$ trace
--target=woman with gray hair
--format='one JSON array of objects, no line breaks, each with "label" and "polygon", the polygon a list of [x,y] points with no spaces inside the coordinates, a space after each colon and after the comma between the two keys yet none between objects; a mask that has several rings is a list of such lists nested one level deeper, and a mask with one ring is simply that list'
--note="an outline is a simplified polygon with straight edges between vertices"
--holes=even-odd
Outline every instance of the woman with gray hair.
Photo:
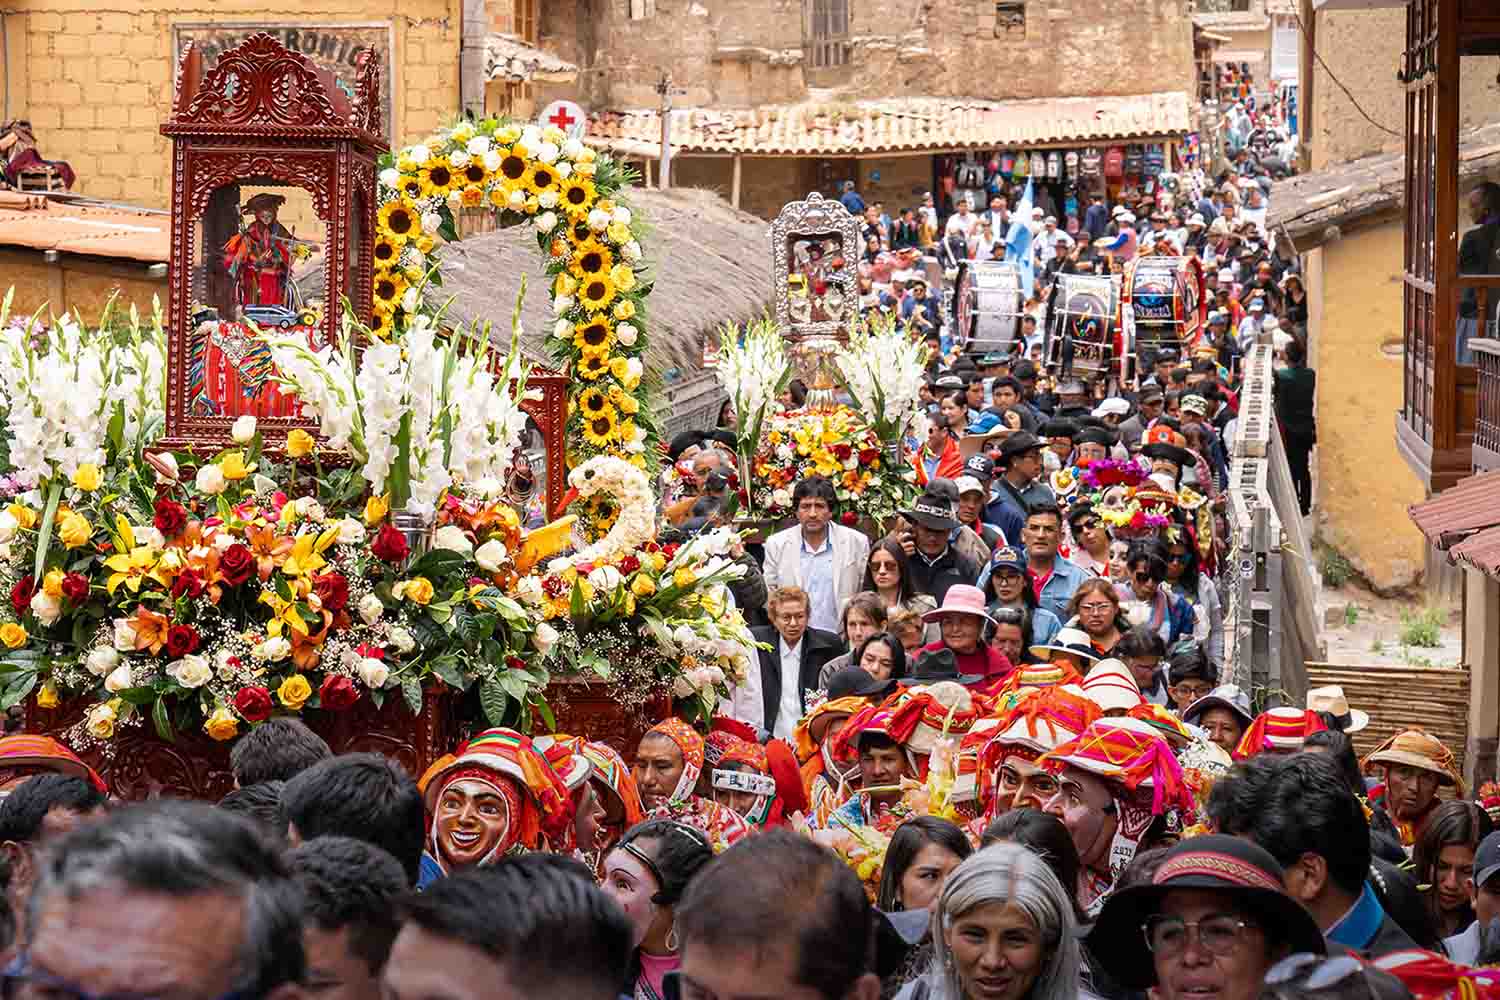
[{"label": "woman with gray hair", "polygon": [[926,975],[906,986],[897,1000],[1071,1000],[1090,996],[1080,987],[1080,956],[1072,899],[1045,861],[1019,844],[998,843],[971,855],[949,875],[932,915],[933,965]]}]

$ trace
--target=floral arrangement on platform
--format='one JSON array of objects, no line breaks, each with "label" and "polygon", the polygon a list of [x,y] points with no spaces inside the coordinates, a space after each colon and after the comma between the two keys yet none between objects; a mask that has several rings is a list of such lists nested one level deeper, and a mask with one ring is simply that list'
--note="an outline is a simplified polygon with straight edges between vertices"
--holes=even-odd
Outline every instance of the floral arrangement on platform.
[{"label": "floral arrangement on platform", "polygon": [[841,508],[843,523],[855,525],[863,515],[881,524],[906,506],[914,492],[914,470],[904,466],[890,467],[889,452],[871,427],[849,406],[837,406],[828,411],[804,410],[777,412],[763,426],[760,445],[751,462],[751,496],[754,510],[774,519],[793,515],[792,490],[799,480],[816,474],[832,480]]},{"label": "floral arrangement on platform", "polygon": [[[715,375],[727,394],[735,412],[736,446],[740,479],[749,478],[756,452],[762,441],[762,433],[766,417],[780,408],[779,398],[792,379],[793,366],[785,350],[785,340],[775,322],[766,317],[743,328],[727,323],[721,330],[721,345],[714,364]],[[754,490],[745,490],[747,514],[754,517],[756,496]]]},{"label": "floral arrangement on platform", "polygon": [[922,407],[920,397],[927,361],[927,346],[921,339],[914,339],[908,327],[898,325],[893,317],[877,317],[851,324],[847,341],[834,355],[842,388],[849,396],[855,410],[860,413],[879,439],[889,446],[899,445],[910,431]]},{"label": "floral arrangement on platform", "polygon": [[641,224],[620,198],[633,177],[624,166],[557,129],[493,118],[460,122],[380,160],[373,332],[384,337],[426,306],[428,286],[440,284],[437,267],[441,241],[457,239],[456,211],[489,208],[504,225],[531,224],[548,277],[554,325],[547,342],[552,358],[571,375],[568,435],[571,466],[598,455],[614,455],[654,474],[656,460],[654,411],[645,398],[643,357],[647,347],[645,300],[651,284],[643,279]]}]

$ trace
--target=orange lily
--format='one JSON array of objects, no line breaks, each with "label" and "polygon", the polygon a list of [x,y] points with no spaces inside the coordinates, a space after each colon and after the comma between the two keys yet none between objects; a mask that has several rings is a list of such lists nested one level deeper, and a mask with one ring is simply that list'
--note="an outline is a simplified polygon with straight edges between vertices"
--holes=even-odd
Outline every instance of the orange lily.
[{"label": "orange lily", "polygon": [[291,661],[299,671],[310,671],[318,665],[321,648],[334,621],[334,616],[324,609],[321,613],[323,623],[321,629],[315,633],[300,633],[293,629],[290,636],[292,645]]},{"label": "orange lily", "polygon": [[245,539],[252,552],[256,556],[259,577],[264,582],[269,580],[274,569],[284,565],[292,553],[295,544],[292,538],[277,535],[271,526],[251,524],[245,527]]},{"label": "orange lily", "polygon": [[166,643],[170,620],[166,617],[151,611],[143,606],[138,606],[135,615],[128,621],[135,632],[136,651],[148,650],[154,655],[159,654]]}]

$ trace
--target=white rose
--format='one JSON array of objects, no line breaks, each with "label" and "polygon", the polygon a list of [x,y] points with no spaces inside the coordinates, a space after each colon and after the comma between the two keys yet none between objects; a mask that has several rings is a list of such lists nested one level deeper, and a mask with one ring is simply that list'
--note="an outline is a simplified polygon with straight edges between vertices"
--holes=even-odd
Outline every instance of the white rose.
[{"label": "white rose", "polygon": [[338,522],[339,531],[338,540],[341,544],[354,545],[363,542],[367,536],[366,528],[355,518],[345,517]]},{"label": "white rose", "polygon": [[560,150],[557,144],[549,141],[544,141],[537,147],[535,155],[537,159],[545,163],[550,164],[556,161],[560,153]]},{"label": "white rose", "polygon": [[508,200],[508,207],[516,210],[520,210],[524,208],[526,201],[526,195],[524,190],[516,189],[510,193]]},{"label": "white rose", "polygon": [[303,497],[298,500],[298,512],[303,518],[316,523],[322,523],[326,517],[326,512],[318,501],[310,497]]},{"label": "white rose", "polygon": [[107,646],[99,646],[91,650],[84,661],[85,668],[96,677],[105,677],[120,664],[120,655],[114,648]]},{"label": "white rose", "polygon": [[487,476],[475,481],[471,487],[472,491],[480,497],[487,499],[493,499],[499,496],[503,490],[503,485],[497,477]]},{"label": "white rose", "polygon": [[256,473],[252,475],[252,484],[254,493],[273,493],[279,489],[279,485],[271,478],[260,473]]},{"label": "white rose", "polygon": [[163,452],[155,455],[156,464],[160,466],[156,471],[156,478],[158,482],[177,482],[179,475],[179,468],[174,454]]},{"label": "white rose", "polygon": [[535,225],[538,230],[543,233],[550,233],[557,227],[558,219],[555,213],[548,211],[539,215],[535,221]]},{"label": "white rose", "polygon": [[537,197],[538,205],[545,209],[551,209],[556,207],[559,200],[559,196],[557,190],[549,189],[541,192]]},{"label": "white rose", "polygon": [[30,609],[37,619],[45,626],[49,626],[55,623],[62,614],[62,605],[59,599],[43,591],[38,591],[31,600]]},{"label": "white rose", "polygon": [[572,165],[566,162],[559,162],[554,166],[559,178],[566,179],[573,173],[573,169]]},{"label": "white rose", "polygon": [[423,214],[421,218],[423,230],[425,234],[430,235],[435,234],[442,224],[442,216],[436,212],[428,212]]},{"label": "white rose", "polygon": [[0,511],[0,543],[9,543],[14,537],[20,526],[18,521],[10,512]]},{"label": "white rose", "polygon": [[494,173],[499,170],[502,160],[500,153],[493,149],[489,149],[483,155],[483,163],[487,172]]},{"label": "white rose", "polygon": [[611,220],[610,214],[597,207],[589,212],[587,219],[587,223],[590,229],[596,232],[602,232],[607,228]]},{"label": "white rose", "polygon": [[233,441],[239,444],[249,444],[253,439],[256,433],[257,421],[253,415],[246,414],[235,420],[231,428],[231,436]]},{"label": "white rose", "polygon": [[552,559],[547,565],[546,570],[549,574],[559,575],[571,566],[571,562],[567,558],[560,557]]},{"label": "white rose", "polygon": [[437,530],[433,536],[432,547],[456,552],[465,556],[471,555],[473,551],[473,545],[463,530],[456,525],[445,525]]},{"label": "white rose", "polygon": [[783,487],[772,492],[772,505],[776,507],[790,507],[792,498],[790,492]]},{"label": "white rose", "polygon": [[637,379],[643,378],[644,373],[643,364],[639,358],[632,357],[627,360],[627,373]]},{"label": "white rose", "polygon": [[217,550],[221,554],[229,548],[238,543],[239,540],[233,535],[226,532],[216,532],[212,539],[213,548]]},{"label": "white rose", "polygon": [[137,635],[135,628],[131,625],[128,619],[121,618],[115,620],[113,624],[113,649],[123,652],[135,651],[136,647]]},{"label": "white rose", "polygon": [[400,181],[400,173],[395,167],[390,167],[381,171],[379,175],[379,181],[382,186],[393,189],[399,185]]},{"label": "white rose", "polygon": [[456,151],[449,155],[450,166],[457,171],[462,171],[468,166],[470,159],[469,155],[463,151]]},{"label": "white rose", "polygon": [[424,144],[418,144],[408,148],[404,154],[414,163],[419,166],[425,164],[429,158],[429,148]]},{"label": "white rose", "polygon": [[132,531],[136,545],[154,549],[162,549],[166,544],[164,535],[150,523],[138,526],[133,526]]},{"label": "white rose", "polygon": [[581,156],[584,150],[584,145],[578,138],[570,138],[561,146],[561,155],[569,159],[576,159]]},{"label": "white rose", "polygon": [[236,656],[229,650],[220,650],[215,656],[215,669],[220,680],[229,681],[234,675]]},{"label": "white rose", "polygon": [[556,629],[544,621],[538,623],[533,634],[533,641],[539,653],[545,657],[559,639],[559,634]]},{"label": "white rose", "polygon": [[622,246],[621,251],[622,255],[627,261],[634,262],[638,261],[642,258],[643,253],[638,241],[632,239]]},{"label": "white rose", "polygon": [[539,578],[533,575],[522,578],[516,586],[516,596],[524,602],[534,605],[540,605],[546,598]]},{"label": "white rose", "polygon": [[200,687],[208,682],[214,674],[207,658],[196,654],[190,654],[169,664],[166,671],[182,687],[191,689]]},{"label": "white rose", "polygon": [[416,649],[416,640],[409,630],[399,625],[390,629],[389,640],[392,647],[402,654],[408,654]]},{"label": "white rose", "polygon": [[379,597],[371,593],[364,596],[357,605],[357,611],[364,622],[371,625],[380,619],[384,613],[384,606]]},{"label": "white rose", "polygon": [[361,680],[368,688],[377,689],[384,687],[388,680],[390,672],[388,667],[380,660],[373,658],[362,658],[359,662],[357,669],[358,674]]},{"label": "white rose", "polygon": [[534,149],[541,143],[543,134],[541,127],[534,124],[528,124],[523,129],[520,141],[529,149]]},{"label": "white rose", "polygon": [[508,554],[505,544],[497,539],[490,539],[478,548],[474,555],[479,567],[486,572],[493,573],[498,571],[506,561]]},{"label": "white rose", "polygon": [[133,686],[130,668],[128,664],[122,663],[105,678],[104,686],[107,691],[114,694]]},{"label": "white rose", "polygon": [[679,675],[673,682],[673,695],[678,698],[687,698],[692,696],[696,693],[693,684],[687,675]]},{"label": "white rose", "polygon": [[223,493],[227,486],[227,482],[220,467],[216,464],[210,464],[200,467],[195,478],[195,486],[202,493],[216,495]]},{"label": "white rose", "polygon": [[269,638],[253,647],[251,653],[253,658],[261,662],[272,662],[282,660],[291,653],[291,643],[282,636]]},{"label": "white rose", "polygon": [[490,139],[485,136],[476,136],[467,141],[466,148],[469,155],[478,157],[482,156],[490,150]]},{"label": "white rose", "polygon": [[618,342],[625,346],[632,346],[636,343],[638,335],[637,329],[633,324],[626,322],[622,322],[616,328],[616,335]]},{"label": "white rose", "polygon": [[558,318],[555,323],[553,334],[557,339],[569,340],[573,337],[574,329],[573,325],[567,318]]},{"label": "white rose", "polygon": [[629,225],[632,220],[632,214],[627,207],[622,205],[615,208],[613,214],[613,221],[626,225]]},{"label": "white rose", "polygon": [[608,565],[596,567],[588,576],[588,580],[595,588],[606,596],[613,593],[621,584],[623,580],[622,574],[616,567]]},{"label": "white rose", "polygon": [[555,298],[553,302],[553,308],[555,316],[563,316],[573,308],[575,303],[573,297],[564,295]]},{"label": "white rose", "polygon": [[697,636],[693,629],[689,626],[684,624],[677,627],[673,633],[673,638],[676,643],[681,646],[687,646],[696,642]]}]

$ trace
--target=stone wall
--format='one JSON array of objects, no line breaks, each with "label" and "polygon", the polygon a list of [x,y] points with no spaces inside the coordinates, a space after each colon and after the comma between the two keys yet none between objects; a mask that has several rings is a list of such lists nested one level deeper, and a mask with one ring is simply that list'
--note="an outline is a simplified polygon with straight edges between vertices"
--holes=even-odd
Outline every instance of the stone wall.
[{"label": "stone wall", "polygon": [[65,254],[54,262],[47,262],[40,251],[20,248],[0,247],[0,281],[6,289],[14,288],[11,315],[28,316],[45,305],[53,315],[76,310],[88,321],[96,321],[111,296],[118,296],[117,307],[133,304],[149,316],[153,296],[159,297],[165,308],[168,293],[166,276],[150,277],[146,264],[132,261],[113,262],[106,259]]},{"label": "stone wall", "polygon": [[165,0],[113,0],[106,11],[85,0],[28,0],[24,13],[7,18],[14,50],[20,37],[26,57],[12,64],[14,116],[31,118],[44,156],[71,161],[79,176],[78,192],[94,197],[162,208],[170,202],[169,145],[157,128],[171,111],[174,23],[244,22],[315,27],[321,24],[392,22],[394,26],[395,128],[397,137],[420,136],[455,114],[457,107],[461,0],[217,0],[213,3]]},{"label": "stone wall", "polygon": [[972,97],[992,99],[1131,94],[1194,89],[1191,29],[1185,0],[1025,0],[1025,29],[998,27],[994,0],[850,0],[850,60],[843,68],[813,69],[803,59],[802,0],[655,0],[654,15],[631,20],[629,0],[552,0],[541,10],[541,45],[585,69],[578,84],[555,89],[549,96],[576,96],[589,108],[656,107],[660,100],[654,89],[670,51],[674,85],[687,91],[674,99],[679,106],[747,106],[821,98],[851,100],[907,95]]}]

